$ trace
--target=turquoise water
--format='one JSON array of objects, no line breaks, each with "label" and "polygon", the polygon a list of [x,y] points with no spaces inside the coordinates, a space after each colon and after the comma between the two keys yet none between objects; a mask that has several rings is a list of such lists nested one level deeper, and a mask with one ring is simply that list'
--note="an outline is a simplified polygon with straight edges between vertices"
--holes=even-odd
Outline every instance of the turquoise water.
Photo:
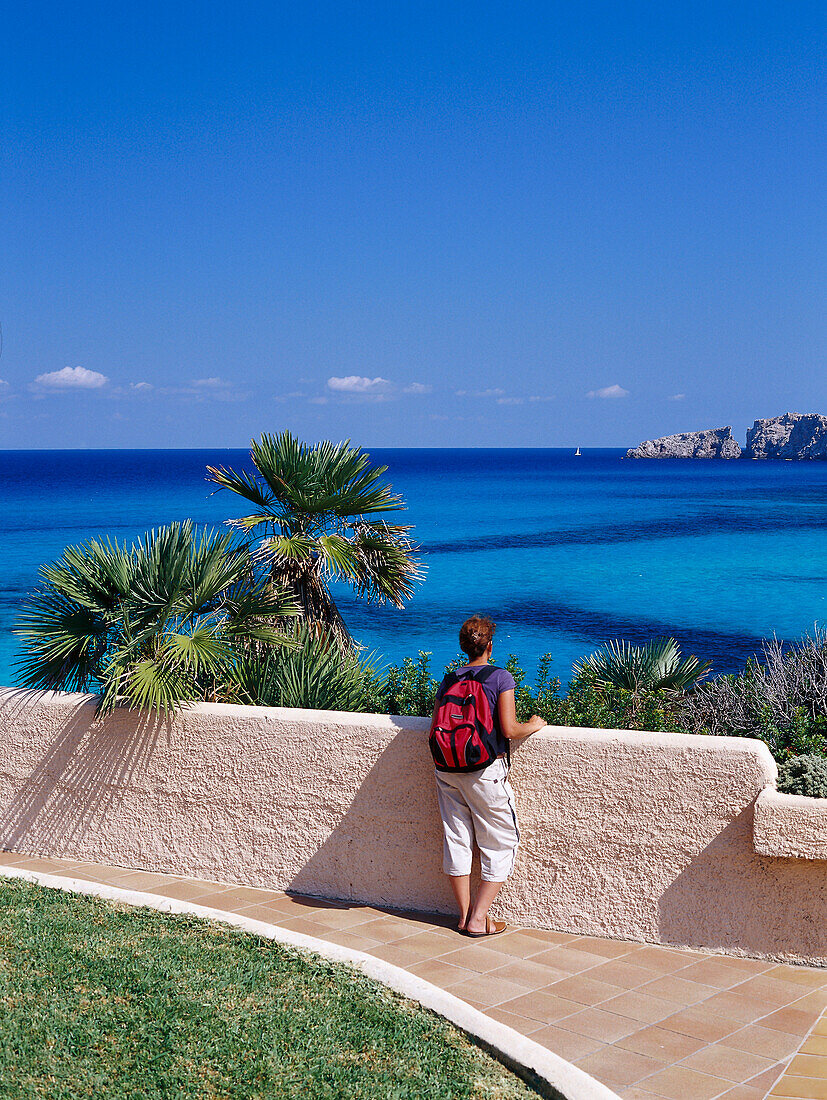
[{"label": "turquoise water", "polygon": [[[389,465],[392,484],[406,497],[428,576],[404,611],[360,604],[345,589],[336,595],[355,637],[392,661],[426,648],[439,668],[456,653],[456,631],[463,618],[476,611],[490,614],[498,624],[496,660],[514,651],[532,671],[541,652],[552,652],[554,671],[566,681],[573,661],[614,636],[640,642],[658,634],[674,634],[687,650],[712,659],[717,672],[737,669],[768,635],[792,640],[827,618],[827,463],[623,461],[621,451],[586,451],[581,458],[562,450],[375,450],[373,457]],[[21,602],[36,583],[39,563],[57,558],[64,546],[103,533],[127,539],[157,525],[184,518],[215,525],[245,509],[229,492],[213,494],[203,478],[206,463],[242,466],[246,451],[100,451],[0,452],[3,474],[0,484],[0,683],[13,683],[18,643],[11,630]]]}]

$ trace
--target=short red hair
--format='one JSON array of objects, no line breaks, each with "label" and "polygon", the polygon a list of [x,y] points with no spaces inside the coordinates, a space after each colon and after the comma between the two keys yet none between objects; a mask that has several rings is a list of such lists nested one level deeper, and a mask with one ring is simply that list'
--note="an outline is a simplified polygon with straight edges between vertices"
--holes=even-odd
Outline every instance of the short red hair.
[{"label": "short red hair", "polygon": [[470,618],[463,623],[459,633],[459,643],[462,650],[471,660],[475,660],[482,655],[492,641],[496,628],[495,624],[489,618],[477,615]]}]

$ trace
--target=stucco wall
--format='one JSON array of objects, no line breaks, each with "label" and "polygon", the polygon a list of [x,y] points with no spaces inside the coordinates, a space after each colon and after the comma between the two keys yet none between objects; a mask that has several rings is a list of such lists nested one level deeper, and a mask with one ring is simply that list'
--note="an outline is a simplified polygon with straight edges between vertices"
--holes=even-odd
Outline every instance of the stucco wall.
[{"label": "stucco wall", "polygon": [[780,793],[774,788],[767,788],[759,796],[756,802],[753,840],[756,851],[766,854],[816,860],[827,861],[827,800]]},{"label": "stucco wall", "polygon": [[[97,724],[88,697],[32,694],[0,692],[0,847],[424,910],[450,911],[450,893],[441,872],[441,838],[424,720],[203,704],[160,722],[125,711]],[[526,925],[827,963],[827,862],[759,854],[752,843],[755,798],[775,780],[775,765],[764,745],[750,740],[548,728],[516,749],[512,774],[522,825],[522,849],[517,869],[502,896],[499,913]]]}]

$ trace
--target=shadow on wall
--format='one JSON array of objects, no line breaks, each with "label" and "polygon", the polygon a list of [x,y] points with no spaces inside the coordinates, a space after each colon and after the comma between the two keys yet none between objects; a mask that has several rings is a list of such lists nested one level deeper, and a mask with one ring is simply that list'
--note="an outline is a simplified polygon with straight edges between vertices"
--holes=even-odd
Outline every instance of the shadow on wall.
[{"label": "shadow on wall", "polygon": [[705,848],[698,852],[663,891],[659,900],[659,933],[662,942],[740,954],[779,956],[779,946],[790,942],[789,926],[804,927],[803,943],[799,939],[789,957],[794,959],[804,955],[827,964],[827,940],[822,921],[815,914],[823,914],[827,905],[827,875],[818,861],[764,857],[753,850],[754,803],[750,804],[726,825]]},{"label": "shadow on wall", "polygon": [[[93,711],[87,699],[67,709],[67,718],[58,725],[58,733],[27,780],[23,792],[11,798],[0,820],[0,848],[37,851],[52,844],[68,848],[92,826],[105,829],[107,816],[122,802],[132,779],[143,771],[163,731],[169,736],[169,721],[149,714],[127,711],[107,720],[106,725],[95,722]],[[30,706],[42,693],[20,690],[5,695],[0,702],[0,727],[23,721],[37,722],[39,712]]]},{"label": "shadow on wall", "polygon": [[300,893],[324,895],[350,900],[445,913],[453,913],[452,893],[442,871],[442,833],[431,759],[423,737],[423,752],[412,760],[409,731],[402,730],[387,744],[354,790],[331,791],[330,799],[320,798],[317,813],[325,833],[329,822],[332,828],[289,883],[289,889]]}]

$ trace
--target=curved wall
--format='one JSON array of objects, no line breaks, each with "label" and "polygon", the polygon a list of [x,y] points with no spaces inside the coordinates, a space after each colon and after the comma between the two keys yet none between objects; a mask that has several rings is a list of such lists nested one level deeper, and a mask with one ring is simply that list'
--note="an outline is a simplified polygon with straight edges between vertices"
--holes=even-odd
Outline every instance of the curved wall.
[{"label": "curved wall", "polygon": [[[201,703],[165,721],[126,711],[95,723],[93,704],[83,695],[0,692],[0,848],[94,861],[425,911],[451,911],[451,895],[441,871],[441,835],[424,720]],[[517,868],[501,898],[498,913],[524,925],[827,964],[827,861],[757,853],[753,839],[754,805],[760,793],[775,782],[775,765],[764,744],[750,740],[549,727],[514,750],[513,772],[523,839]]]}]

